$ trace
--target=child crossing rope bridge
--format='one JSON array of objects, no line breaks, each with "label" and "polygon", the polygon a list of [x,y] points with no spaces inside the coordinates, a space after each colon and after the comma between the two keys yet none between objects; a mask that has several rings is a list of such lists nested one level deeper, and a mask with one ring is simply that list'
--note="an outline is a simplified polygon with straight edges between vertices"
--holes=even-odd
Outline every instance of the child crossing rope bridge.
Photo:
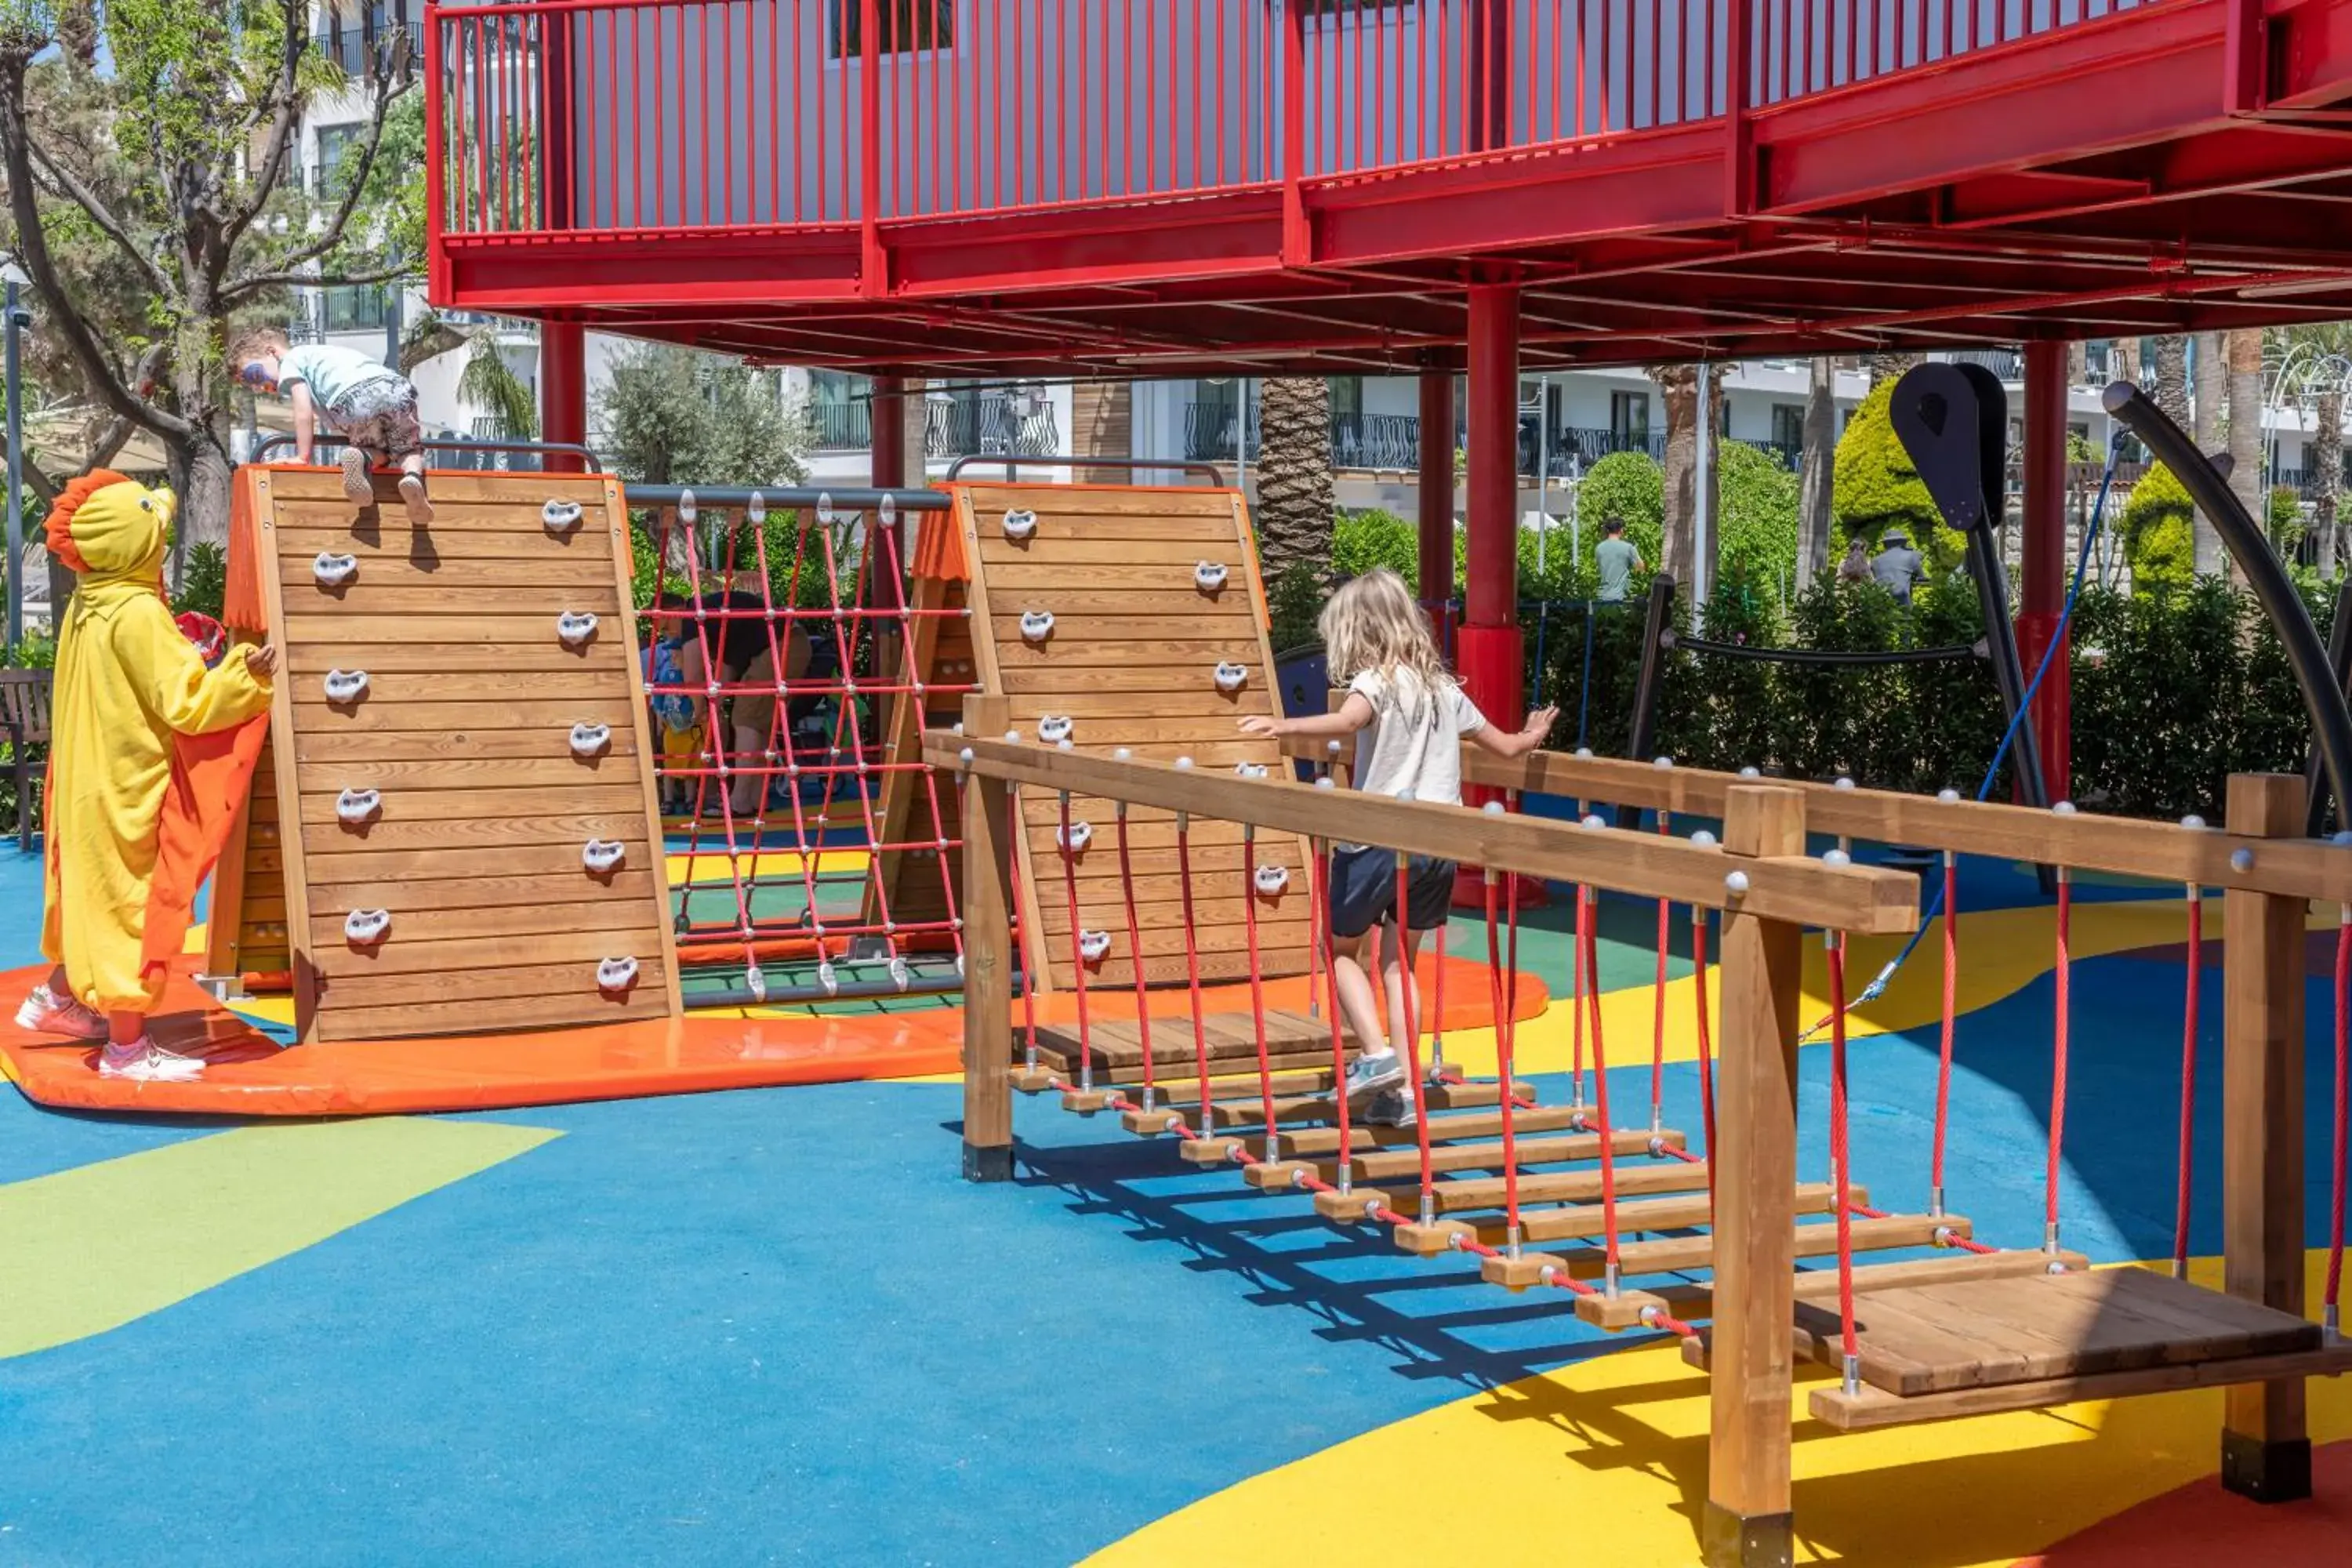
[{"label": "child crossing rope bridge", "polygon": [[936,493],[635,489],[633,502],[656,508],[641,547],[638,594],[650,647],[648,694],[669,736],[656,766],[665,800],[685,810],[671,830],[678,951],[691,1004],[874,996],[959,986],[964,945],[953,876],[952,784],[943,784],[909,748],[928,701],[959,702],[970,680],[928,680],[925,654],[939,647],[942,623],[965,617],[962,608],[918,604],[910,591],[904,523],[914,512],[945,504]]}]

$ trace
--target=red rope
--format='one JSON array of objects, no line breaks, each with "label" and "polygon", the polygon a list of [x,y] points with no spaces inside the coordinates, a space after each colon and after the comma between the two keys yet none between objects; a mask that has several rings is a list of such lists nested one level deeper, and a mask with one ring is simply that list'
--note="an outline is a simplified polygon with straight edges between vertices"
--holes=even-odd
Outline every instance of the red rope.
[{"label": "red rope", "polygon": [[2324,1300],[2331,1319],[2337,1317],[2347,1231],[2347,1145],[2352,1145],[2352,905],[2341,910],[2334,973],[2336,1094],[2334,1102],[2329,1249]]},{"label": "red rope", "polygon": [[[1520,1234],[1518,1171],[1516,1159],[1515,1098],[1513,1088],[1513,1027],[1496,921],[1496,879],[1490,875],[1484,879],[1490,982],[1496,1019],[1499,1101],[1501,1109],[1502,1152],[1505,1175],[1507,1234],[1515,1246]],[[1516,928],[1517,879],[1510,878],[1512,912],[1511,968],[1516,971]]]},{"label": "red rope", "polygon": [[1571,1005],[1573,1041],[1571,1106],[1582,1107],[1585,1072],[1585,994],[1590,984],[1586,967],[1587,889],[1580,884],[1573,889],[1575,901],[1575,925],[1571,983]]},{"label": "red rope", "polygon": [[[1608,1080],[1598,986],[1587,987],[1585,1001],[1589,1015],[1597,1102],[1606,1259],[1612,1285],[1620,1261],[1620,1241],[1616,1218],[1612,1123],[1610,1113]],[[1580,918],[1580,939],[1584,951],[1588,973],[1597,973],[1597,956],[1592,925]]]},{"label": "red rope", "polygon": [[1420,1167],[1421,1210],[1425,1223],[1434,1211],[1433,1159],[1430,1145],[1423,1082],[1418,1042],[1419,1026],[1415,977],[1412,959],[1409,900],[1409,858],[1401,852],[1397,858],[1394,935],[1400,969],[1407,1063]]},{"label": "red rope", "polygon": [[1146,1108],[1156,1107],[1158,1101],[1144,962],[1131,867],[1127,803],[1118,802],[1116,816],[1116,841],[1122,898],[1129,942],[1139,1046],[1141,1050],[1144,1100]]},{"label": "red rope", "polygon": [[2195,1092],[2202,957],[2202,888],[2192,883],[2188,889],[2188,938],[2180,1093],[2178,1137],[2178,1176],[2173,1264],[2175,1277],[2186,1277],[2189,1254],[2193,1182]]},{"label": "red rope", "polygon": [[1205,1137],[1214,1128],[1198,952],[1194,926],[1192,875],[1189,857],[1189,814],[1179,812],[1176,820],[1176,846],[1178,854],[1182,932],[1185,950],[1192,1024],[1195,1046],[1202,1136]]},{"label": "red rope", "polygon": [[[1037,966],[1029,952],[1032,931],[1027,916],[1020,910],[1021,878],[1013,877],[1013,918],[1018,928],[1020,939],[1016,950],[1019,955],[1024,1038],[1024,1062],[1033,1069],[1037,1064],[1037,1026],[1034,989]],[[1021,832],[1022,821],[1018,783],[1008,784],[1008,847],[1018,843]],[[1034,928],[1035,946],[1041,952],[1045,940],[1042,919]]]},{"label": "red rope", "polygon": [[2045,1182],[2045,1248],[2054,1251],[2060,1212],[2059,1186],[2069,1060],[2071,961],[2069,948],[2073,886],[2069,869],[2061,866],[2057,873],[2054,974],[2053,1069]]},{"label": "red rope", "polygon": [[1693,906],[1693,952],[1696,994],[1696,1050],[1701,1079],[1703,1121],[1711,1218],[1715,1194],[1716,1112],[1707,987],[1707,911],[1702,907]]},{"label": "red rope", "polygon": [[1073,979],[1077,1016],[1082,1085],[1090,1088],[1092,1077],[1090,1026],[1082,929],[1075,871],[1076,853],[1070,840],[1072,824],[1069,792],[1059,792],[1059,837],[1066,885],[1071,946]]},{"label": "red rope", "polygon": [[[1651,1125],[1654,1131],[1663,1125],[1663,1092],[1666,1018],[1666,999],[1670,950],[1671,904],[1662,897],[1657,905],[1655,977],[1654,986],[1654,1049],[1650,1092]],[[1671,836],[1671,813],[1663,809],[1658,812],[1657,831],[1661,837]]]},{"label": "red rope", "polygon": [[1433,1064],[1442,1064],[1444,1059],[1444,1022],[1445,952],[1446,927],[1441,923],[1434,934],[1434,971],[1433,1005]]},{"label": "red rope", "polygon": [[1265,1131],[1265,1157],[1269,1160],[1276,1158],[1278,1140],[1270,1071],[1268,1041],[1255,888],[1255,825],[1244,823],[1241,851],[1241,886],[1244,910],[1249,983]]},{"label": "red rope", "polygon": [[1944,857],[1944,927],[1941,1017],[1937,1079],[1931,1159],[1931,1190],[1939,1211],[1944,1192],[1952,1071],[1956,1028],[1956,994],[1958,956],[1957,937],[1958,897],[1957,856],[1948,851]]},{"label": "red rope", "polygon": [[1353,1161],[1349,1108],[1346,1082],[1346,1053],[1336,978],[1336,940],[1331,929],[1330,863],[1328,854],[1320,845],[1314,846],[1310,874],[1310,921],[1314,922],[1316,940],[1324,951],[1323,978],[1324,996],[1330,1026],[1333,1058],[1333,1086],[1339,1148],[1337,1170],[1341,1191],[1350,1186]]},{"label": "red rope", "polygon": [[1838,1282],[1842,1320],[1842,1350],[1849,1363],[1857,1354],[1853,1271],[1845,975],[1845,954],[1843,942],[1830,942],[1826,954],[1830,992],[1832,1032],[1831,1145],[1835,1184]]}]

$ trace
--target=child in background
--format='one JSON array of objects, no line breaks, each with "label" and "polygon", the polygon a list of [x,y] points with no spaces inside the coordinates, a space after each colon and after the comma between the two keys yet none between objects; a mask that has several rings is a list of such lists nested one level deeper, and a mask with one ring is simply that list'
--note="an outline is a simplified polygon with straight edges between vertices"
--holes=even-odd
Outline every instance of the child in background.
[{"label": "child in background", "polygon": [[284,332],[264,328],[243,335],[231,352],[243,381],[258,390],[285,390],[293,404],[297,463],[310,463],[319,425],[346,442],[340,460],[346,497],[362,504],[373,500],[369,467],[397,464],[402,473],[398,487],[412,525],[429,524],[434,514],[424,480],[425,461],[415,388],[403,374],[355,351],[324,343],[290,347]]},{"label": "child in background", "polygon": [[56,967],[17,1011],[16,1025],[30,1031],[103,1043],[97,1068],[105,1077],[184,1082],[202,1074],[204,1060],[159,1047],[145,1027],[191,922],[194,899],[219,854],[260,752],[277,654],[269,646],[229,647],[210,670],[162,598],[162,568],[175,504],[172,495],[100,469],[69,484],[47,520],[48,548],[80,578],[58,635],[46,861],[43,951]]},{"label": "child in background", "polygon": [[[1334,713],[1293,719],[1251,716],[1240,727],[1253,736],[1357,737],[1354,775],[1360,789],[1401,799],[1461,805],[1460,742],[1465,740],[1496,755],[1514,758],[1538,747],[1558,717],[1552,707],[1537,710],[1519,731],[1504,734],[1489,724],[1443,665],[1428,621],[1399,575],[1382,567],[1344,584],[1326,605],[1319,620],[1333,681],[1347,683],[1349,696]],[[1421,938],[1448,918],[1456,868],[1453,861],[1413,857],[1407,870],[1405,942],[1399,942],[1396,854],[1373,846],[1335,845],[1329,875],[1332,974],[1343,1016],[1359,1043],[1360,1054],[1349,1068],[1345,1086],[1351,1100],[1375,1095],[1365,1120],[1394,1126],[1412,1125],[1412,1105],[1396,1041],[1416,1038],[1419,1020],[1406,1010],[1402,966],[1412,963]],[[1386,1029],[1365,963],[1375,931],[1384,933],[1386,954],[1381,964],[1388,1015]]]},{"label": "child in background", "polygon": [[681,655],[686,631],[677,622],[658,623],[643,654],[656,739],[664,765],[661,780],[661,808],[666,815],[680,815],[691,809],[695,780],[684,774],[698,766],[703,731],[693,697],[680,689],[685,680]]}]

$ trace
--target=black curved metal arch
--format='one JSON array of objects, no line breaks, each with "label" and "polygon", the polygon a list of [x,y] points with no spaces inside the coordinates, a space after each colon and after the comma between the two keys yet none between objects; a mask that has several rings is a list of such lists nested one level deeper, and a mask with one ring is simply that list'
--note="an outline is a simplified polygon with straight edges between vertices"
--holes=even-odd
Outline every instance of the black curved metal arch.
[{"label": "black curved metal arch", "polygon": [[1669,650],[1678,649],[1717,657],[1809,667],[1847,668],[1919,664],[1990,657],[1987,642],[1894,650],[1835,650],[1792,648],[1769,648],[1692,637],[1670,630],[1663,634],[1661,645]]}]

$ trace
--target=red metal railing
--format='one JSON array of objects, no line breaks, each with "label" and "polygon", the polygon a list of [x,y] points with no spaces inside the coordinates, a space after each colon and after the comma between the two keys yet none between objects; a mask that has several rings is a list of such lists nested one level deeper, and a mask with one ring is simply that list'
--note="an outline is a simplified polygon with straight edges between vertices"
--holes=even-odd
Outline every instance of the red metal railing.
[{"label": "red metal railing", "polygon": [[1585,142],[1710,120],[1728,111],[1727,59],[1745,26],[1747,106],[1782,102],[2111,15],[2153,0],[526,0],[518,4],[445,5],[428,11],[434,219],[446,237],[559,231],[666,234],[829,226],[1228,194],[1337,179],[1540,146]]}]

